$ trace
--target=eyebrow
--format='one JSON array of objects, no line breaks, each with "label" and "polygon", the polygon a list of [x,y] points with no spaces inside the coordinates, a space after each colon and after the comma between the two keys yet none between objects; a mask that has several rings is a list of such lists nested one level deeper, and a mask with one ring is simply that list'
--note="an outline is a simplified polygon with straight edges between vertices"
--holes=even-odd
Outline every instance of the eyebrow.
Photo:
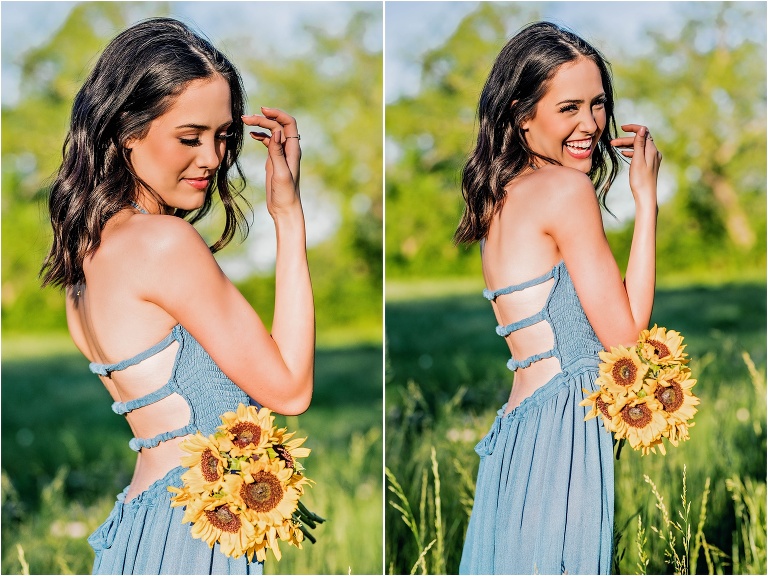
[{"label": "eyebrow", "polygon": [[[558,106],[562,104],[570,103],[577,104],[583,104],[585,100],[581,99],[567,99],[557,103]],[[606,94],[603,92],[592,99],[592,103],[593,102],[601,98],[606,98]]]},{"label": "eyebrow", "polygon": [[[190,123],[188,124],[180,125],[175,127],[175,129],[192,129],[200,131],[210,130],[210,126],[198,124]],[[229,126],[234,122],[231,120],[224,123],[217,129],[221,129]]]}]

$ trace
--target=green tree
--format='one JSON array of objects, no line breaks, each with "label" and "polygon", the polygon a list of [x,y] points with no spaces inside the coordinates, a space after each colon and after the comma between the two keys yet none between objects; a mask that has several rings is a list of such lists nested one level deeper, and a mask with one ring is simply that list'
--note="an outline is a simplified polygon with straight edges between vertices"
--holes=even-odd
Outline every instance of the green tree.
[{"label": "green tree", "polygon": [[672,258],[668,263],[676,267],[691,267],[700,259],[711,268],[724,268],[729,259],[752,268],[765,266],[766,78],[765,3],[682,3],[685,22],[681,30],[673,34],[662,29],[647,31],[652,48],[646,55],[619,62],[614,66],[621,96],[629,99],[640,114],[654,119],[653,133],[663,152],[665,169],[674,173],[677,191],[673,200],[660,211],[659,253]]}]

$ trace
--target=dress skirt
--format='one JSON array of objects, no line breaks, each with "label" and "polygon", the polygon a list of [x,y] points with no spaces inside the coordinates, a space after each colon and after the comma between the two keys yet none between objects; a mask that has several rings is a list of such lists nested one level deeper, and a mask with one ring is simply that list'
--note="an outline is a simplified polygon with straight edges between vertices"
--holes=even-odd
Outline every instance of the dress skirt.
[{"label": "dress skirt", "polygon": [[480,457],[474,504],[468,528],[459,571],[463,574],[605,574],[610,573],[613,542],[614,475],[612,435],[595,419],[584,422],[587,409],[578,405],[585,397],[582,387],[593,392],[598,371],[596,358],[583,358],[540,388],[504,417],[504,406],[499,412],[490,431],[475,449]]},{"label": "dress skirt", "polygon": [[129,501],[124,502],[128,487],[117,497],[117,501],[109,517],[88,539],[96,554],[93,574],[263,574],[263,564],[256,562],[248,563],[245,555],[237,559],[229,558],[220,551],[217,543],[212,550],[204,541],[191,537],[191,523],[182,524],[184,507],[171,508],[168,486],[182,487],[181,474],[188,469],[180,466],[168,472],[165,477],[153,483],[148,489]]}]

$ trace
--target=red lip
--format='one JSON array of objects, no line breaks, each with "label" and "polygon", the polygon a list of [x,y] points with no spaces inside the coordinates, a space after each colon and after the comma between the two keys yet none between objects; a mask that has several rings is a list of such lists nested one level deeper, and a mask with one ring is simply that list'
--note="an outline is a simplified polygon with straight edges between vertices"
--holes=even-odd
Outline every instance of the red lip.
[{"label": "red lip", "polygon": [[194,188],[200,190],[204,190],[208,187],[210,180],[209,178],[185,178],[182,180]]}]

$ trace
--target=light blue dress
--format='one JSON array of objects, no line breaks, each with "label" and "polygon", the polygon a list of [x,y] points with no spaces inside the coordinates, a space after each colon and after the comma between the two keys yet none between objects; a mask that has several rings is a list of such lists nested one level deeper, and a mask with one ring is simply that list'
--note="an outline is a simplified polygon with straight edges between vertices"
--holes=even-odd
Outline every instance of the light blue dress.
[{"label": "light blue dress", "polygon": [[[187,469],[179,465],[130,501],[124,502],[128,487],[120,494],[110,516],[88,539],[96,554],[93,574],[263,574],[263,564],[255,562],[248,563],[245,556],[235,559],[226,557],[216,544],[212,550],[204,541],[192,538],[189,523],[182,525],[183,507],[171,508],[168,486],[181,487],[181,474]],[[147,350],[127,360],[111,365],[93,363],[89,366],[93,373],[106,376],[134,365],[165,349],[174,342],[179,343],[171,375],[166,384],[154,392],[126,403],[116,402],[111,407],[118,414],[124,414],[156,402],[173,394],[179,394],[187,401],[190,411],[190,422],[182,428],[162,433],[152,438],[133,438],[129,444],[134,451],[151,448],[166,440],[200,431],[206,435],[212,434],[221,423],[220,414],[235,410],[240,403],[248,405],[251,399],[223,373],[204,349],[181,325],[176,325],[167,337]]]},{"label": "light blue dress", "polygon": [[598,352],[603,349],[583,311],[565,264],[561,261],[543,276],[524,283],[493,291],[485,290],[483,295],[490,300],[555,279],[543,309],[533,316],[509,325],[496,327],[500,337],[541,321],[549,322],[554,335],[554,348],[520,361],[511,358],[507,365],[513,371],[545,358],[554,357],[560,361],[561,371],[504,417],[505,407],[501,407],[488,435],[474,448],[480,457],[475,498],[459,570],[462,574],[608,574],[611,569],[614,498],[613,447],[611,434],[595,419],[584,422],[587,409],[578,405],[586,397],[581,388],[593,391],[598,373]]}]

